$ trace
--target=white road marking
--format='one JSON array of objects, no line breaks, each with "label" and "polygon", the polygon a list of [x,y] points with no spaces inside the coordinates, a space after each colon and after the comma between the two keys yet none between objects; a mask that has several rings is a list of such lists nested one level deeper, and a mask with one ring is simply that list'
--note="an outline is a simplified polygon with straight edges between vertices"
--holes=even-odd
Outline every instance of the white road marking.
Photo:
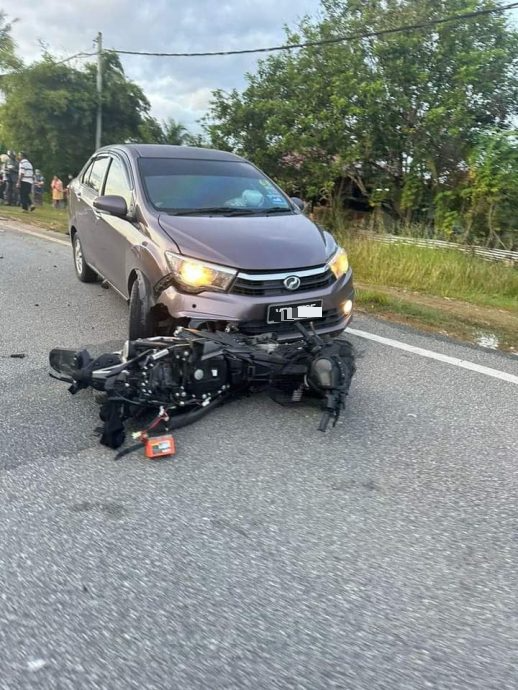
[{"label": "white road marking", "polygon": [[4,225],[4,229],[1,231],[3,232],[6,230],[16,232],[33,236],[48,241],[57,243],[66,246],[70,246],[70,241],[62,240],[51,236],[43,232],[32,231],[25,228],[15,227],[17,228],[9,227],[8,225]]},{"label": "white road marking", "polygon": [[450,356],[418,347],[396,340],[360,330],[351,328],[347,328],[344,334],[351,334],[369,340],[424,357],[462,368],[518,385],[518,376],[502,371]]}]

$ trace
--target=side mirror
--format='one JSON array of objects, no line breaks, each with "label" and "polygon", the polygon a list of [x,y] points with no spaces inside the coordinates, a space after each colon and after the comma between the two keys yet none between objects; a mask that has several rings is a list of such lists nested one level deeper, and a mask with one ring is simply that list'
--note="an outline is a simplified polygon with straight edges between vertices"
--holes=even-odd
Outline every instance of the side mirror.
[{"label": "side mirror", "polygon": [[115,195],[104,195],[96,198],[93,203],[94,207],[100,211],[104,212],[117,217],[126,218],[128,214],[128,209],[126,201],[123,197]]},{"label": "side mirror", "polygon": [[300,211],[304,211],[305,205],[304,201],[301,199],[297,197],[291,197],[290,200],[298,207]]}]

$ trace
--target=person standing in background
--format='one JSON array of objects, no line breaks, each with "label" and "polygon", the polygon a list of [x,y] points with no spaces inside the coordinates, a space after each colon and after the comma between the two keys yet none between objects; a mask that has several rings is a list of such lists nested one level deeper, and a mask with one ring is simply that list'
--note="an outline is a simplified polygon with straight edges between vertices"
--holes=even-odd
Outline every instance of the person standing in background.
[{"label": "person standing in background", "polygon": [[18,168],[18,164],[15,153],[10,150],[7,153],[7,159],[5,163],[5,179],[6,183],[5,200],[7,205],[13,206],[17,206],[17,190]]},{"label": "person standing in background", "polygon": [[73,177],[70,173],[67,178],[67,183],[65,187],[64,188],[64,206],[68,206],[69,197],[70,191],[70,186],[73,180]]},{"label": "person standing in background", "polygon": [[52,196],[52,202],[54,208],[61,208],[63,204],[64,196],[63,184],[60,178],[55,175],[52,180],[51,184]]},{"label": "person standing in background", "polygon": [[19,162],[18,171],[18,180],[17,187],[20,192],[20,201],[24,212],[33,211],[36,207],[32,204],[31,195],[34,179],[34,172],[32,164],[27,158],[25,152],[20,152],[17,157]]},{"label": "person standing in background", "polygon": [[36,168],[34,179],[33,196],[34,204],[37,206],[43,206],[43,198],[45,179],[40,170]]}]

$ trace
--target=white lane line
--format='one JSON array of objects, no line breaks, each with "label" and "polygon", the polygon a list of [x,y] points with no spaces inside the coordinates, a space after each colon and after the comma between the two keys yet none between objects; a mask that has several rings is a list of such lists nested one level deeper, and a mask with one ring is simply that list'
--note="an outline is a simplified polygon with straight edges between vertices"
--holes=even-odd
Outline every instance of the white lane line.
[{"label": "white lane line", "polygon": [[368,332],[351,328],[347,328],[345,334],[350,334],[418,355],[424,357],[459,367],[518,385],[518,376],[502,371],[457,358],[421,348],[399,341],[381,336]]},{"label": "white lane line", "polygon": [[24,228],[14,227],[9,227],[8,225],[4,225],[3,231],[9,231],[16,232],[33,236],[48,241],[53,242],[67,246],[70,246],[70,241],[67,241],[56,238],[46,234],[43,232],[32,231]]}]

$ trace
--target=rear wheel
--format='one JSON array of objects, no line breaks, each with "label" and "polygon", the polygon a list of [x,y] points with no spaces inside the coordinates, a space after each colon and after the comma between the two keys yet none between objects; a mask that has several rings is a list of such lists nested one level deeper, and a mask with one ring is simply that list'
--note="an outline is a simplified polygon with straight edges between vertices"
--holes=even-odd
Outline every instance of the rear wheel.
[{"label": "rear wheel", "polygon": [[129,340],[135,340],[141,338],[151,337],[155,335],[155,320],[151,311],[151,307],[146,289],[144,280],[139,276],[132,284],[130,296],[129,315]]},{"label": "rear wheel", "polygon": [[78,234],[76,232],[73,237],[72,243],[74,263],[76,274],[78,278],[81,282],[90,283],[98,281],[98,275],[86,262],[84,258],[82,247]]}]

